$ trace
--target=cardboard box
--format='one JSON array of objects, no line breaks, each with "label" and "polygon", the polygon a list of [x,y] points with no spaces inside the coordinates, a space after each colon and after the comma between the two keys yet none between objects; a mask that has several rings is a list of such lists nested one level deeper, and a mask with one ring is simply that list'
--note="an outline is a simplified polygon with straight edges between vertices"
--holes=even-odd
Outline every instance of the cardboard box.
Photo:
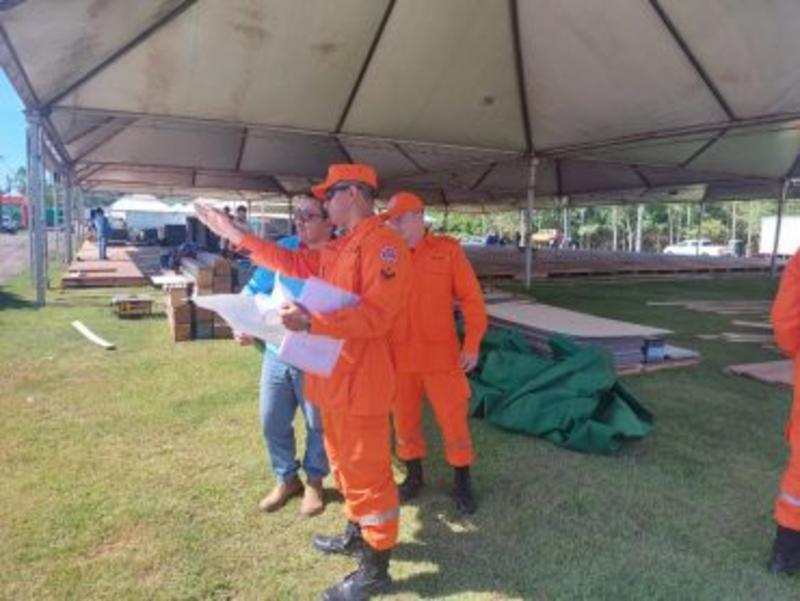
[{"label": "cardboard box", "polygon": [[194,339],[214,339],[214,328],[212,322],[196,322],[194,325]]}]

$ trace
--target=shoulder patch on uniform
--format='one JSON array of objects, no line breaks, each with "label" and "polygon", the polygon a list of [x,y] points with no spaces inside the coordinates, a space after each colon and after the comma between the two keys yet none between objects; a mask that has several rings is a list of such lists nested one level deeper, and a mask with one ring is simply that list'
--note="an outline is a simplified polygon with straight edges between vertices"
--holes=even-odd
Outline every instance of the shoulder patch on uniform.
[{"label": "shoulder patch on uniform", "polygon": [[396,263],[399,257],[399,253],[395,247],[387,245],[382,248],[380,252],[380,259],[385,263]]}]

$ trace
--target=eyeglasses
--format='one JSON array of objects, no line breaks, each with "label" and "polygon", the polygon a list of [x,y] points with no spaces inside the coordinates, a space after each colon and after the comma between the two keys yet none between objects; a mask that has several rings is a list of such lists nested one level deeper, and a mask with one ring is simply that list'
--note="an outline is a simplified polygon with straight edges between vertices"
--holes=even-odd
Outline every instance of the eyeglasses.
[{"label": "eyeglasses", "polygon": [[292,219],[296,221],[301,222],[308,222],[312,221],[316,219],[322,220],[325,218],[323,214],[307,211],[298,210],[293,213]]}]

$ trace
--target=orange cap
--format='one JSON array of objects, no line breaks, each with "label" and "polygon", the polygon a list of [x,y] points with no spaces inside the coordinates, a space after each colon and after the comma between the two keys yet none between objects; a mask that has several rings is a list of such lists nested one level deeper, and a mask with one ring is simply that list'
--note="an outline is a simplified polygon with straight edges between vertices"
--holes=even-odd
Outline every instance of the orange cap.
[{"label": "orange cap", "polygon": [[311,188],[313,195],[320,200],[324,200],[328,189],[340,182],[357,183],[364,184],[376,191],[378,187],[376,171],[371,166],[364,164],[333,164],[329,166],[326,179],[321,183]]},{"label": "orange cap", "polygon": [[410,192],[399,192],[391,197],[386,212],[388,218],[394,218],[410,212],[420,212],[424,211],[424,203],[418,195]]}]

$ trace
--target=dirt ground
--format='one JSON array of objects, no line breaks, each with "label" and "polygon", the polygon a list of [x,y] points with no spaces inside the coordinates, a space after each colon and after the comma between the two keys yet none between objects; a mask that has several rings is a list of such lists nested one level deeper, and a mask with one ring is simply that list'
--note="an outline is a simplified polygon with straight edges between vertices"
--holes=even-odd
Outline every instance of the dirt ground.
[{"label": "dirt ground", "polygon": [[0,285],[5,283],[9,278],[24,270],[27,266],[29,253],[28,248],[28,233],[25,231],[21,231],[15,234],[0,233]]}]

